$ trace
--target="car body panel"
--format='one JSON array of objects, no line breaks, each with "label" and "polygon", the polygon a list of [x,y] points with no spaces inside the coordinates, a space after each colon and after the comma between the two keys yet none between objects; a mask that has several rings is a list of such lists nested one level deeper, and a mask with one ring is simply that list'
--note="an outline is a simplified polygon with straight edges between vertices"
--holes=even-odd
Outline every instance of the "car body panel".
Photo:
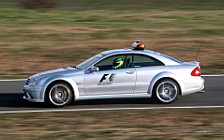
[{"label": "car body panel", "polygon": [[[199,62],[181,62],[163,54],[158,53],[150,50],[139,51],[128,49],[120,49],[116,50],[112,50],[100,53],[103,56],[93,62],[84,69],[80,69],[73,67],[62,68],[55,70],[44,72],[31,76],[28,80],[26,85],[24,85],[24,90],[27,95],[23,98],[34,102],[45,102],[45,95],[48,86],[52,83],[56,81],[63,81],[68,83],[71,87],[73,89],[75,100],[78,100],[92,98],[99,98],[128,97],[151,97],[153,88],[158,81],[164,78],[168,78],[172,79],[177,82],[179,86],[181,91],[181,95],[186,95],[201,91],[204,87],[204,78],[191,76],[191,72],[194,68],[199,66]],[[137,67],[100,71],[94,72],[90,72],[90,70],[94,65],[103,60],[111,56],[118,55],[144,55],[152,57],[160,61],[164,64],[163,66]]]},{"label": "car body panel", "polygon": [[131,68],[127,69],[110,70],[95,72],[93,73],[85,74],[85,91],[87,96],[90,95],[95,95],[114,94],[122,94],[133,93],[134,91],[135,84],[136,78],[136,72],[134,68]]}]

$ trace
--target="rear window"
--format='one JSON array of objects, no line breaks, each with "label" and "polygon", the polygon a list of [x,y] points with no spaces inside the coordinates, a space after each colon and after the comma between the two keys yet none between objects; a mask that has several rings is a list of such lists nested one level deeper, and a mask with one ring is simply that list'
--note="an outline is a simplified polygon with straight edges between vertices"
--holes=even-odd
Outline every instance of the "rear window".
[{"label": "rear window", "polygon": [[164,54],[162,54],[160,55],[166,58],[170,59],[178,63],[182,63],[182,61],[180,61],[172,57],[168,56]]},{"label": "rear window", "polygon": [[148,56],[142,55],[134,55],[134,58],[133,65],[135,68],[140,67],[145,67],[156,66],[160,66],[164,65],[163,63],[156,59]]}]

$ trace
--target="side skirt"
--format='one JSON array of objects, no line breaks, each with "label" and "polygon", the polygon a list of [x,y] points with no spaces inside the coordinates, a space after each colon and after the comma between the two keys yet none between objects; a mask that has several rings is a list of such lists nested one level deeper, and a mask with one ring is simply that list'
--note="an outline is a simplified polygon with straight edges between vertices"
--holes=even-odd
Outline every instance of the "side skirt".
[{"label": "side skirt", "polygon": [[133,93],[131,94],[122,94],[106,95],[102,95],[86,96],[80,96],[74,100],[77,101],[84,100],[97,99],[112,99],[127,98],[150,98],[151,96],[150,94],[146,93],[139,93],[133,94]]}]

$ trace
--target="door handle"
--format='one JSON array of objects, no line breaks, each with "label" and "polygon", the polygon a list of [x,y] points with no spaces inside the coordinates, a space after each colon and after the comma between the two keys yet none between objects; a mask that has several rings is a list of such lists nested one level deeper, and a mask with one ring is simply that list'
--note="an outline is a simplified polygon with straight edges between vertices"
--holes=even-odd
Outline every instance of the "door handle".
[{"label": "door handle", "polygon": [[135,72],[133,71],[126,71],[126,74],[133,74]]}]

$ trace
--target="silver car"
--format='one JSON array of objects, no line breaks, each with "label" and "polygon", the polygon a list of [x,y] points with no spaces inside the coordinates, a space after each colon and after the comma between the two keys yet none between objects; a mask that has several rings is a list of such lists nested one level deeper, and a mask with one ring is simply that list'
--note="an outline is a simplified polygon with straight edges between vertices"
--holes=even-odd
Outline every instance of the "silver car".
[{"label": "silver car", "polygon": [[200,71],[200,67],[198,62],[182,62],[163,54],[148,50],[119,49],[102,52],[96,55],[82,63],[74,67],[70,67],[62,68],[45,72],[39,73],[30,77],[29,78],[24,86],[24,90],[25,94],[23,98],[29,101],[36,102],[47,102],[55,106],[61,107],[67,105],[73,101],[90,99],[115,98],[141,97],[148,98],[152,98],[152,101],[163,103],[172,103],[177,99],[179,95],[183,96],[201,91],[204,87],[204,80],[201,76]]}]

